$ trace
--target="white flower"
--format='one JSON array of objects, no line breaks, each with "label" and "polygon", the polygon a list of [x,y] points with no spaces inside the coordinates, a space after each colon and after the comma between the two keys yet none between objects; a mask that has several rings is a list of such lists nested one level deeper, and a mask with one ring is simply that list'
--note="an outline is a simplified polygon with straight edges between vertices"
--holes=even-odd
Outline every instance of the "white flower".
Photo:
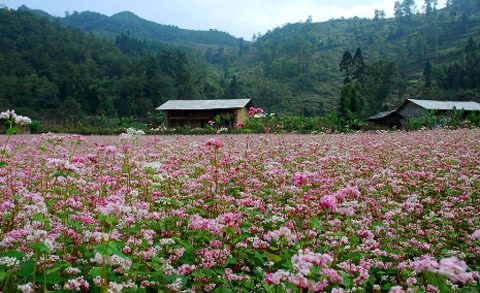
[{"label": "white flower", "polygon": [[145,163],[143,166],[143,171],[159,171],[162,166],[163,165],[159,162],[148,162],[150,163]]},{"label": "white flower", "polygon": [[15,265],[18,261],[16,258],[10,257],[4,257],[0,258],[0,265],[7,265],[7,267],[10,267]]},{"label": "white flower", "polygon": [[171,238],[163,238],[165,239],[160,239],[159,244],[161,246],[171,245],[175,244],[175,241]]},{"label": "white flower", "polygon": [[32,122],[30,118],[25,116],[17,115],[14,110],[6,110],[8,111],[0,112],[0,120],[7,120],[12,119],[15,124],[23,126],[26,125],[31,124],[31,122]]},{"label": "white flower", "polygon": [[21,125],[22,126],[31,124],[32,122],[30,118],[25,116],[17,115],[16,116],[14,119],[15,124]]},{"label": "white flower", "polygon": [[29,283],[22,285],[18,285],[17,288],[19,290],[23,293],[29,293],[33,292],[32,284],[30,281]]}]

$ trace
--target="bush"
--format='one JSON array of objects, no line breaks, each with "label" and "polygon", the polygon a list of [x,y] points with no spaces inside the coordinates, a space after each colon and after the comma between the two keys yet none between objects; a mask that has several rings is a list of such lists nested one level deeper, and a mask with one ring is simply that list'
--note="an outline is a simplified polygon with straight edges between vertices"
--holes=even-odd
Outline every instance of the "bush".
[{"label": "bush", "polygon": [[29,126],[29,132],[32,134],[39,134],[40,132],[41,126],[41,122],[38,120],[32,120],[32,122]]}]

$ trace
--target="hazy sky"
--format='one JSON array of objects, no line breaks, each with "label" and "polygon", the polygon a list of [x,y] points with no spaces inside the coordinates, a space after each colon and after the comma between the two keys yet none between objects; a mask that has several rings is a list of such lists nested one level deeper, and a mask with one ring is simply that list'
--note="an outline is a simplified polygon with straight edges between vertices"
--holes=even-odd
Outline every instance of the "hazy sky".
[{"label": "hazy sky", "polygon": [[[250,40],[253,34],[259,32],[264,33],[269,30],[287,23],[292,23],[306,20],[309,15],[313,16],[313,21],[323,21],[332,18],[360,16],[358,17],[373,17],[374,9],[385,10],[388,16],[393,15],[394,0],[278,0],[172,0],[168,1],[160,0],[83,0],[79,1],[41,0],[0,0],[0,4],[3,4],[10,8],[16,8],[23,4],[31,8],[41,9],[57,16],[64,16],[65,12],[82,11],[88,10],[110,15],[127,10],[133,12],[141,17],[158,23],[174,25],[181,28],[202,30],[215,29],[227,32],[235,36]],[[422,8],[423,0],[416,0],[418,9]],[[444,5],[445,1],[439,0],[439,7]]]}]

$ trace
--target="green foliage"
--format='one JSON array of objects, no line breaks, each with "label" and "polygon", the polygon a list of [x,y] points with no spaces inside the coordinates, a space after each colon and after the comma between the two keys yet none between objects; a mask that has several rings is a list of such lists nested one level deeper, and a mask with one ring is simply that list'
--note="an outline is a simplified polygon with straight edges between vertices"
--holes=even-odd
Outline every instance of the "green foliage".
[{"label": "green foliage", "polygon": [[349,121],[362,117],[365,106],[365,100],[360,91],[358,82],[354,81],[351,81],[342,86],[341,93],[339,111],[340,115]]},{"label": "green foliage", "polygon": [[38,120],[32,120],[31,124],[27,127],[29,127],[29,132],[32,134],[39,134],[40,132],[41,126],[41,122]]},{"label": "green foliage", "polygon": [[[0,107],[5,109],[13,108],[35,119],[41,119],[73,126],[84,120],[86,116],[104,115],[108,117],[144,116],[155,111],[155,107],[171,98],[192,99],[203,97],[207,88],[205,84],[219,84],[221,79],[210,79],[208,64],[178,49],[165,46],[153,47],[150,43],[138,40],[127,34],[122,34],[113,43],[71,28],[64,28],[41,17],[37,17],[28,11],[17,11],[0,9],[0,31],[2,38],[0,45]],[[233,82],[230,93],[235,94],[236,89]]]},{"label": "green foliage", "polygon": [[199,31],[188,30],[169,25],[163,25],[148,21],[130,12],[126,11],[115,14],[109,17],[99,13],[87,11],[79,13],[75,12],[63,18],[56,18],[60,23],[87,31],[94,32],[102,32],[103,35],[114,37],[120,35],[126,31],[140,39],[154,40],[171,43],[183,46],[197,46],[199,47],[208,45],[235,46],[238,44],[238,39],[226,33],[217,30]]},{"label": "green foliage", "polygon": [[468,122],[477,127],[480,126],[480,112],[472,112],[466,116]]}]

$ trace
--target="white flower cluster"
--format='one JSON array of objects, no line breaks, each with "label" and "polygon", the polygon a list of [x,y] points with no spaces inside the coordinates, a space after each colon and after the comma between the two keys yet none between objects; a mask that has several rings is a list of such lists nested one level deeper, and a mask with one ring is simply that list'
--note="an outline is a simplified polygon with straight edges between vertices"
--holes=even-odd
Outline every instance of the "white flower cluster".
[{"label": "white flower cluster", "polygon": [[15,124],[20,125],[22,126],[31,124],[31,122],[32,122],[30,118],[25,116],[17,115],[14,110],[6,110],[8,111],[0,112],[0,120],[12,120]]},{"label": "white flower cluster", "polygon": [[228,128],[224,127],[221,128],[217,130],[217,134],[223,133],[228,131]]},{"label": "white flower cluster", "polygon": [[12,257],[3,257],[1,258],[0,259],[0,265],[6,265],[7,267],[11,267],[17,264],[18,262],[18,260],[16,258]]},{"label": "white flower cluster", "polygon": [[147,162],[149,163],[145,163],[142,168],[144,172],[147,171],[157,172],[161,170],[162,164],[159,162]]},{"label": "white flower cluster", "polygon": [[126,133],[122,133],[120,136],[120,140],[123,141],[129,141],[134,140],[138,138],[138,136],[145,135],[145,132],[141,130],[139,130],[132,128],[128,128],[126,131]]},{"label": "white flower cluster", "polygon": [[160,239],[159,244],[161,246],[174,245],[175,243],[174,239],[170,238],[162,238],[164,239]]}]

